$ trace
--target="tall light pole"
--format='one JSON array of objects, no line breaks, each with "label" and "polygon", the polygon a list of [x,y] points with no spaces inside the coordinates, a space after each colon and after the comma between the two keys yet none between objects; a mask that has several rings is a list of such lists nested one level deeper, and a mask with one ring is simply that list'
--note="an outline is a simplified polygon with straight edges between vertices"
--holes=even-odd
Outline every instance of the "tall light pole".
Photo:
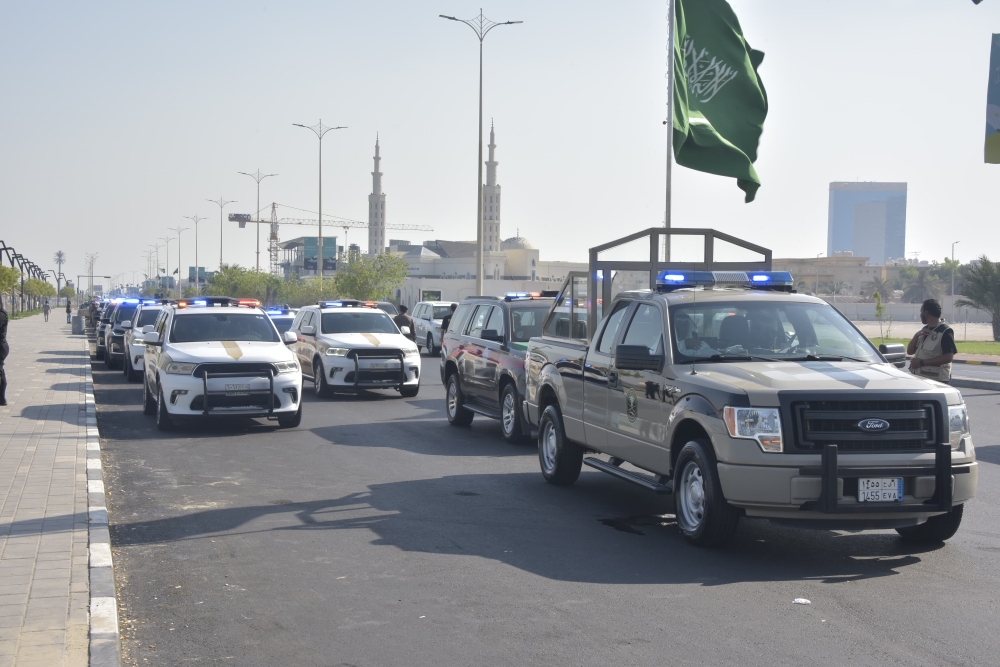
[{"label": "tall light pole", "polygon": [[260,272],[259,254],[260,256],[260,240],[259,233],[260,229],[259,224],[260,224],[259,213],[260,208],[259,203],[260,181],[265,178],[279,175],[277,174],[262,174],[259,169],[255,173],[239,172],[239,174],[249,176],[255,180],[257,184],[257,207],[255,215],[256,225],[257,247],[256,254],[257,258],[256,263],[256,271]]},{"label": "tall light pole", "polygon": [[520,21],[494,22],[484,17],[481,11],[479,16],[465,21],[452,16],[438,15],[442,18],[466,24],[475,32],[480,44],[479,55],[479,122],[477,171],[477,248],[476,295],[483,295],[484,252],[483,245],[483,180],[482,176],[483,160],[483,124],[482,101],[483,77],[483,41],[490,30],[501,25],[511,25],[524,23]]},{"label": "tall light pole", "polygon": [[323,261],[324,263],[323,250],[322,217],[322,140],[324,135],[331,130],[347,129],[347,126],[329,127],[323,125],[320,118],[319,124],[312,126],[306,126],[302,124],[293,123],[294,126],[301,127],[313,131],[319,139],[319,189],[318,224],[319,225],[318,240],[318,256],[317,261],[318,275],[322,286],[323,279]]},{"label": "tall light pole", "polygon": [[956,270],[955,261],[955,246],[961,241],[956,241],[951,244],[951,259],[952,263],[951,268],[951,285],[952,307],[952,322],[954,322],[955,314],[955,274]]},{"label": "tall light pole", "polygon": [[157,289],[160,287],[159,272],[160,268],[159,257],[159,250],[162,246],[158,244],[154,244],[148,247],[153,249],[155,256],[154,276]]},{"label": "tall light pole", "polygon": [[230,203],[236,203],[237,200],[224,200],[221,196],[218,201],[208,199],[206,200],[218,205],[220,208],[220,259],[219,268],[222,269],[223,253],[222,247],[223,239],[223,229],[224,225],[223,218],[223,212],[224,206]]},{"label": "tall light pole", "polygon": [[[169,242],[174,239],[168,236],[158,239],[164,241],[165,253],[165,261],[164,272],[169,271]],[[164,275],[169,279],[166,281],[167,285],[167,294],[169,295],[170,291],[169,284],[169,280],[170,274]]]},{"label": "tall light pole", "polygon": [[188,230],[190,228],[183,228],[178,225],[176,228],[168,228],[177,234],[178,248],[177,255],[178,253],[178,296],[182,298],[183,296],[182,270],[181,255],[181,233]]},{"label": "tall light pole", "polygon": [[197,215],[191,216],[183,216],[187,219],[192,220],[195,226],[194,228],[195,232],[195,256],[196,291],[200,294],[200,268],[198,262],[198,222],[208,218],[201,217]]}]

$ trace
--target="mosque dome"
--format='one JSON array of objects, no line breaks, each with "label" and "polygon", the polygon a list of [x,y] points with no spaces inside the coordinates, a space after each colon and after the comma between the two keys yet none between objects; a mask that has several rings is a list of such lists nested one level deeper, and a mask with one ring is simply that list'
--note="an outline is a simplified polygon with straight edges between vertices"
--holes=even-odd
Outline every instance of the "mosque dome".
[{"label": "mosque dome", "polygon": [[507,239],[501,242],[500,249],[501,252],[509,250],[532,250],[536,248],[526,239],[522,237],[516,236]]}]

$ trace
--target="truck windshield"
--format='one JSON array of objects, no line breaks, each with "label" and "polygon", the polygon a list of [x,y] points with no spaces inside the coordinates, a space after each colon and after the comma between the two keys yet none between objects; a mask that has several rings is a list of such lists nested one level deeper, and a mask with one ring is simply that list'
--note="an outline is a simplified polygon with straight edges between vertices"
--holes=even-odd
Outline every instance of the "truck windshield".
[{"label": "truck windshield", "polygon": [[137,308],[135,305],[121,305],[117,310],[115,317],[115,324],[120,323],[127,320],[131,320]]},{"label": "truck windshield", "polygon": [[839,312],[827,304],[773,301],[737,302],[711,301],[670,306],[670,324],[675,363],[687,363],[699,360],[725,361],[727,357],[745,361],[747,356],[759,356],[772,359],[814,361],[859,360],[876,363],[882,361],[870,342],[853,328]]},{"label": "truck windshield", "polygon": [[527,342],[530,338],[542,335],[542,324],[549,310],[549,303],[542,306],[514,306],[510,307],[511,323],[510,341],[515,342]]},{"label": "truck windshield", "polygon": [[251,341],[280,342],[277,333],[267,316],[261,314],[245,313],[199,313],[175,316],[171,330],[171,342],[176,343],[224,341]]},{"label": "truck windshield", "polygon": [[451,310],[450,306],[433,306],[433,311],[431,319],[438,320],[442,319],[447,316],[451,314]]},{"label": "truck windshield", "polygon": [[391,318],[378,309],[366,312],[323,313],[321,323],[322,333],[327,334],[358,333],[376,333],[397,334],[401,333]]},{"label": "truck windshield", "polygon": [[160,312],[159,308],[155,309],[144,309],[139,312],[138,322],[133,324],[134,328],[140,329],[144,326],[154,324]]}]

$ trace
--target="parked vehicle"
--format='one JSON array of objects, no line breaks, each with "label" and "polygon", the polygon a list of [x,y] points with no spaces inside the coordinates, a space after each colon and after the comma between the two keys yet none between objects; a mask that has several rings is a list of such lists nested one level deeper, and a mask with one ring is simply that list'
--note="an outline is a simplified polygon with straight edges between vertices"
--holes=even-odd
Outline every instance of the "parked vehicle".
[{"label": "parked vehicle", "polygon": [[[839,311],[820,299],[793,293],[790,274],[770,271],[770,251],[712,230],[677,230],[706,235],[706,261],[676,269],[661,261],[647,264],[656,290],[624,291],[612,297],[611,271],[642,264],[593,261],[601,252],[647,236],[654,251],[668,231],[657,228],[591,250],[592,264],[588,276],[571,276],[545,322],[542,335],[529,341],[524,418],[539,429],[539,462],[544,479],[557,486],[575,483],[583,464],[658,493],[673,494],[679,530],[694,544],[712,546],[727,543],[741,517],[758,517],[799,525],[831,529],[894,528],[906,540],[935,543],[950,538],[960,527],[964,505],[976,495],[978,470],[966,407],[958,390],[896,369]],[[710,262],[718,238],[765,255],[764,262],[716,265]],[[587,315],[582,332],[566,324],[574,322],[581,304]],[[463,392],[456,399],[461,409],[470,401]],[[608,460],[584,456],[587,451],[608,455]],[[587,287],[577,296],[577,278]]]},{"label": "parked vehicle", "polygon": [[265,309],[265,312],[270,318],[275,325],[280,334],[290,330],[298,309],[283,307],[273,307]]},{"label": "parked vehicle", "polygon": [[158,316],[167,301],[154,299],[142,299],[131,320],[121,324],[125,332],[124,346],[126,351],[123,361],[123,373],[128,381],[133,382],[141,379],[144,367],[145,347],[141,335],[152,330]]},{"label": "parked vehicle", "polygon": [[[554,293],[519,293],[508,293],[504,298],[481,296],[465,298],[458,307],[442,342],[441,378],[446,387],[446,414],[451,425],[469,426],[475,414],[501,420],[502,437],[510,443],[529,438],[532,430],[522,420],[522,405],[525,389],[525,373],[524,364],[528,341],[531,337],[541,335],[543,320],[554,302]],[[450,303],[444,307],[450,312]]]},{"label": "parked vehicle", "polygon": [[451,313],[452,302],[436,301],[425,301],[416,303],[411,312],[416,328],[416,339],[418,346],[423,346],[431,356],[436,356],[440,353],[442,345],[442,319]]},{"label": "parked vehicle", "polygon": [[124,363],[128,350],[125,340],[127,330],[123,327],[127,322],[130,326],[140,302],[139,298],[125,298],[116,303],[108,319],[104,332],[104,359],[106,368],[113,369]]}]

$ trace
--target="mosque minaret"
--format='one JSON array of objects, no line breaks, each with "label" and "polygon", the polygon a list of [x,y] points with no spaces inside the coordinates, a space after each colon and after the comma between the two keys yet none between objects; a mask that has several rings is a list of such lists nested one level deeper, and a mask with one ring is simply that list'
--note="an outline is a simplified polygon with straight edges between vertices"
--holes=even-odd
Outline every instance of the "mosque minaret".
[{"label": "mosque minaret", "polygon": [[484,252],[499,252],[502,239],[500,230],[501,208],[501,187],[497,182],[497,169],[498,163],[495,158],[495,136],[492,121],[491,124],[489,150],[489,158],[486,162],[487,170],[486,184],[483,189],[484,207],[484,233],[483,242]]},{"label": "mosque minaret", "polygon": [[369,196],[368,243],[368,253],[373,255],[385,252],[387,240],[386,235],[385,202],[386,196],[382,191],[382,172],[380,172],[380,151],[379,142],[377,136],[375,148],[372,192]]}]

